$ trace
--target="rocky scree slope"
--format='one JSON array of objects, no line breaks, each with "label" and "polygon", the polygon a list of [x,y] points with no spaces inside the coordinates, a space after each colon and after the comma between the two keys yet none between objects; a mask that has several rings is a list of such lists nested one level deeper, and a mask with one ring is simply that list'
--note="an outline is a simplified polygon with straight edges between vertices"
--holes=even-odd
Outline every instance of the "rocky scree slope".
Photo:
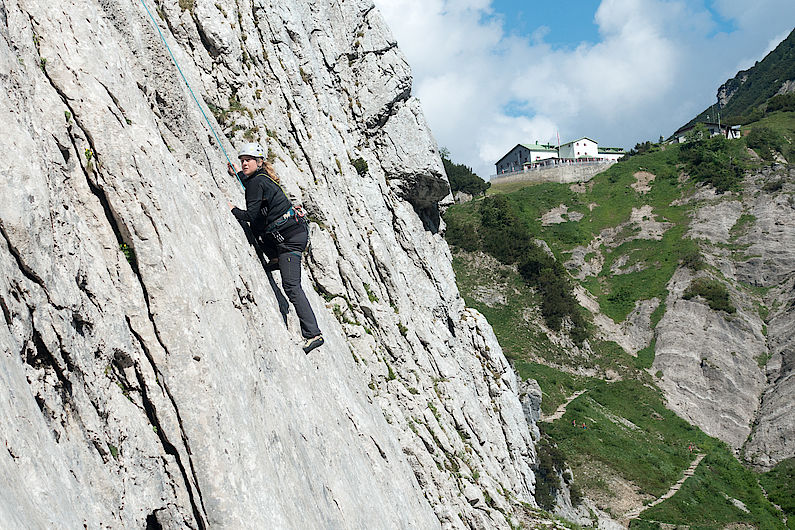
[{"label": "rocky scree slope", "polygon": [[[314,222],[304,284],[328,342],[309,356],[300,352],[295,314],[281,315],[277,275],[267,277],[225,202],[242,203],[240,185],[225,173],[223,157],[140,3],[111,0],[59,3],[11,0],[0,5],[0,57],[4,96],[0,100],[3,192],[0,196],[0,332],[1,484],[0,527],[89,527],[468,528],[506,527],[518,500],[532,505],[534,445],[517,396],[516,379],[484,318],[465,307],[455,287],[448,248],[439,234],[438,204],[449,191],[435,144],[411,91],[411,73],[381,17],[369,2],[163,1],[149,6],[198,97],[206,102],[215,126],[235,140],[261,139],[289,192],[304,202]],[[367,161],[367,170],[358,172],[351,160]]]}]

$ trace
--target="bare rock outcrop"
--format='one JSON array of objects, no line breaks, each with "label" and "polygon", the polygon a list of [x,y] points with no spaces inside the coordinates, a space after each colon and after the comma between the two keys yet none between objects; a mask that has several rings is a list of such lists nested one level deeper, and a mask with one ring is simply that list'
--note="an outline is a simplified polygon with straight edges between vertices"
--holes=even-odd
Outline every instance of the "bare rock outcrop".
[{"label": "bare rock outcrop", "polygon": [[731,98],[735,95],[740,88],[746,81],[748,77],[747,71],[741,71],[733,78],[728,80],[718,88],[717,97],[719,107],[722,108],[726,106]]},{"label": "bare rock outcrop", "polygon": [[656,329],[656,354],[653,369],[663,372],[661,384],[669,404],[677,412],[709,433],[724,440],[754,464],[766,469],[795,454],[795,413],[793,367],[795,360],[793,313],[795,270],[795,205],[791,199],[795,170],[784,166],[771,166],[745,177],[743,193],[720,196],[699,194],[690,230],[690,237],[698,240],[705,262],[717,272],[713,275],[727,286],[731,303],[738,309],[734,314],[712,310],[702,299],[683,300],[682,296],[694,273],[681,268],[670,281],[666,313]]},{"label": "bare rock outcrop", "polygon": [[[6,450],[0,454],[0,527],[331,528],[508,528],[517,501],[532,504],[534,445],[519,399],[517,381],[484,317],[465,307],[456,289],[437,206],[450,194],[437,148],[411,90],[410,70],[376,9],[367,1],[280,2],[265,0],[251,3],[167,0],[148,6],[213,126],[236,142],[258,138],[265,145],[288,192],[303,202],[311,216],[312,247],[303,281],[328,342],[308,357],[299,349],[295,318],[279,302],[278,274],[268,277],[225,203],[243,201],[238,183],[225,172],[226,161],[140,2],[8,0],[0,6],[0,73],[5,91],[0,101],[3,192],[0,196],[0,381],[1,438]],[[365,172],[352,165],[361,158]]]},{"label": "bare rock outcrop", "polygon": [[692,276],[686,268],[678,271],[669,283],[668,308],[657,328],[656,354],[653,369],[662,371],[661,387],[667,398],[669,407],[681,416],[702,428],[708,434],[721,438],[735,448],[740,448],[750,433],[750,425],[765,385],[765,378],[757,364],[757,358],[765,353],[765,341],[757,315],[750,314],[729,315],[725,312],[713,310],[701,300],[684,300],[680,297],[691,282]]}]

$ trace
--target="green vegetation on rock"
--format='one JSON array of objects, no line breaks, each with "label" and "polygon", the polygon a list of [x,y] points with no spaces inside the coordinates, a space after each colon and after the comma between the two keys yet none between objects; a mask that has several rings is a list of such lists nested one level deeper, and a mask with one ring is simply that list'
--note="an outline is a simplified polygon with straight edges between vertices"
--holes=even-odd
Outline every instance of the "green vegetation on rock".
[{"label": "green vegetation on rock", "polygon": [[555,331],[560,331],[566,319],[571,325],[568,331],[575,341],[581,342],[587,337],[587,328],[564,267],[534,242],[530,230],[513,208],[512,202],[504,195],[488,196],[474,205],[467,204],[468,215],[449,215],[445,218],[448,224],[447,238],[450,243],[469,251],[482,250],[506,265],[516,264],[520,275],[528,285],[534,288],[540,296],[541,313],[547,325]]},{"label": "green vegetation on rock", "polygon": [[[765,160],[770,161],[774,159],[777,152],[790,154],[792,150],[783,134],[767,126],[753,126],[750,130],[746,138],[747,145],[755,151],[761,157]],[[785,158],[790,159],[791,155]]]},{"label": "green vegetation on rock", "polygon": [[685,300],[689,300],[697,296],[703,298],[707,303],[711,309],[718,311],[724,311],[731,314],[736,312],[736,308],[731,304],[728,291],[724,284],[717,280],[709,278],[695,278],[682,295]]},{"label": "green vegetation on rock", "polygon": [[704,450],[712,450],[719,443],[677,416],[666,407],[660,393],[655,387],[636,380],[610,382],[592,381],[588,392],[570,404],[562,418],[546,428],[546,432],[563,450],[575,470],[591,464],[596,460],[613,473],[633,483],[644,493],[659,497],[678,480],[693,458],[688,449],[689,444],[695,444]]},{"label": "green vegetation on rock", "polygon": [[770,113],[780,111],[795,111],[795,93],[788,93],[786,94],[779,94],[769,99],[766,106],[766,113]]},{"label": "green vegetation on rock", "polygon": [[564,474],[566,466],[564,455],[550,439],[546,436],[542,436],[539,444],[537,444],[538,466],[536,473],[536,478],[535,499],[539,506],[545,510],[552,511],[555,505],[555,497],[561,486],[561,481],[560,476]]},{"label": "green vegetation on rock", "polygon": [[689,135],[688,141],[681,145],[681,159],[685,166],[685,171],[696,181],[710,184],[720,192],[737,191],[745,166],[743,162],[742,142],[727,139],[721,136],[714,136],[710,138],[703,124],[698,124]]},{"label": "green vegetation on rock", "polygon": [[536,379],[543,392],[541,407],[542,413],[549,414],[554,412],[560,404],[564,403],[568,397],[577,391],[585,389],[588,383],[588,378],[571,374],[539,363],[529,363],[520,358],[514,360],[514,366],[520,376],[523,380],[530,379]]}]

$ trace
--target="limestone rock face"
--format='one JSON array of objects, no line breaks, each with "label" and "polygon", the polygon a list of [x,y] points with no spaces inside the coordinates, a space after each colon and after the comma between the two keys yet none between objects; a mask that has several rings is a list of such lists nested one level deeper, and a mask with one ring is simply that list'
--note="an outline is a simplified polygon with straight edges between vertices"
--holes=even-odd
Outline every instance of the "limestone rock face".
[{"label": "limestone rock face", "polygon": [[735,77],[729,80],[718,88],[717,95],[718,104],[721,108],[726,106],[729,101],[746,81],[748,77],[747,71],[740,71]]},{"label": "limestone rock face", "polygon": [[244,203],[239,183],[225,172],[226,160],[141,2],[8,0],[0,6],[2,192],[0,196],[0,412],[4,419],[0,428],[0,528],[103,527],[236,528],[508,528],[515,502],[532,503],[534,446],[518,395],[517,381],[484,317],[463,304],[457,291],[437,209],[450,192],[436,147],[411,89],[411,73],[377,10],[368,1],[230,2],[166,0],[147,5],[228,154],[242,141],[259,140],[266,147],[287,192],[304,204],[311,217],[312,250],[305,256],[304,285],[327,342],[308,356],[301,351],[297,319],[281,295],[278,273],[267,275],[226,203]]},{"label": "limestone rock face", "polygon": [[694,213],[689,236],[699,240],[704,260],[719,271],[727,286],[731,302],[738,310],[733,314],[713,310],[700,298],[683,300],[682,295],[694,275],[691,270],[679,269],[670,282],[666,313],[656,328],[656,354],[653,369],[662,372],[661,385],[672,408],[707,432],[722,439],[739,451],[753,464],[766,469],[795,454],[795,413],[793,368],[795,364],[793,312],[795,269],[795,206],[791,200],[795,169],[775,165],[746,177],[741,195],[703,196]]},{"label": "limestone rock face", "polygon": [[528,379],[520,383],[520,400],[522,404],[524,414],[528,424],[532,426],[532,433],[535,440],[540,439],[540,431],[537,425],[541,417],[541,413],[542,391],[537,381],[533,379]]},{"label": "limestone rock face", "polygon": [[712,310],[702,300],[685,300],[679,299],[692,280],[688,270],[682,269],[676,273],[669,284],[669,302],[665,315],[657,327],[656,354],[653,369],[663,371],[661,386],[665,393],[670,407],[680,415],[702,428],[708,434],[721,438],[735,448],[740,448],[750,433],[751,422],[765,384],[765,378],[755,359],[764,354],[766,347],[757,315],[748,314],[731,317],[726,313]]}]

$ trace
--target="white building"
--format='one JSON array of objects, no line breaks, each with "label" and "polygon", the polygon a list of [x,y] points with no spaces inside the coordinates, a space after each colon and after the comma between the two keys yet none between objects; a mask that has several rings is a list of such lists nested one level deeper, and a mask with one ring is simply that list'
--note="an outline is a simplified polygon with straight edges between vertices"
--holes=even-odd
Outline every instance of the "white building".
[{"label": "white building", "polygon": [[595,158],[598,158],[598,143],[595,141],[586,137],[584,137],[577,140],[560,145],[558,157],[562,159]]},{"label": "white building", "polygon": [[557,148],[552,145],[538,144],[518,144],[513,148],[496,163],[496,176],[535,169],[547,168],[563,164],[614,162],[626,154],[623,149],[608,147],[599,148],[597,141],[584,137],[577,140],[561,145]]},{"label": "white building", "polygon": [[598,158],[600,159],[612,161],[614,162],[625,156],[626,152],[622,148],[608,147],[598,147]]}]

